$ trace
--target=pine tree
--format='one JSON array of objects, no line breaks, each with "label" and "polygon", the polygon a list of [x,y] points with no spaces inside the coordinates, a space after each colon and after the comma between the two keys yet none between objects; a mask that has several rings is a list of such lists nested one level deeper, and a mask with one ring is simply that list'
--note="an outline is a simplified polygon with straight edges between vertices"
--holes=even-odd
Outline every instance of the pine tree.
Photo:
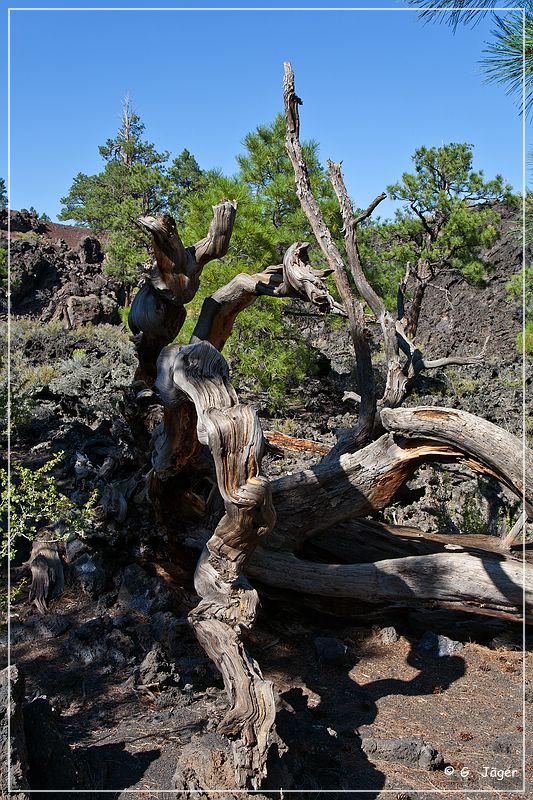
[{"label": "pine tree", "polygon": [[121,124],[116,135],[98,149],[106,164],[100,173],[90,176],[80,173],[75,177],[68,195],[60,200],[65,205],[58,218],[62,220],[72,220],[78,224],[85,225],[104,235],[106,242],[106,271],[122,280],[128,289],[136,284],[140,265],[147,259],[149,250],[146,238],[137,225],[138,216],[159,213],[167,208],[167,184],[163,168],[170,154],[157,152],[154,145],[143,139],[145,127],[139,116],[132,109],[128,97],[123,102]]},{"label": "pine tree", "polygon": [[167,171],[168,187],[168,211],[174,218],[178,228],[184,224],[184,213],[188,198],[193,193],[199,192],[205,185],[205,178],[196,158],[185,148],[171,163]]},{"label": "pine tree", "polygon": [[473,145],[452,143],[438,148],[418,147],[412,158],[415,169],[413,173],[404,173],[399,181],[386,188],[390,197],[403,203],[394,221],[365,229],[362,248],[368,262],[372,265],[371,276],[378,288],[388,296],[389,302],[395,302],[395,289],[408,267],[413,278],[414,292],[410,325],[412,334],[416,329],[421,302],[428,283],[444,268],[456,270],[473,282],[482,281],[485,266],[481,256],[482,249],[490,247],[497,238],[498,213],[493,207],[495,202],[510,197],[511,187],[498,175],[493,180],[485,181],[482,171],[474,171],[472,165]]},{"label": "pine tree", "polygon": [[[297,197],[292,170],[285,148],[285,119],[279,114],[271,125],[262,125],[244,137],[244,152],[237,157],[238,171],[234,177],[225,176],[215,169],[202,173],[199,190],[184,195],[184,241],[195,241],[204,235],[205,219],[209,217],[211,207],[223,197],[236,200],[238,209],[230,250],[224,258],[208,264],[203,271],[200,290],[189,308],[190,317],[179,336],[179,341],[187,341],[204,299],[240,272],[260,273],[267,265],[281,263],[286,249],[295,241],[314,241],[314,237]],[[271,411],[286,412],[288,388],[297,389],[306,376],[317,371],[317,352],[305,342],[291,323],[289,312],[291,301],[272,301],[258,299],[252,309],[240,312],[225,351],[237,380],[252,388],[265,390],[269,393]],[[328,178],[318,158],[318,145],[308,141],[304,146],[312,183],[322,208],[332,229],[340,233],[341,226],[338,205]],[[322,262],[319,248],[314,248],[312,255],[315,266]]]}]

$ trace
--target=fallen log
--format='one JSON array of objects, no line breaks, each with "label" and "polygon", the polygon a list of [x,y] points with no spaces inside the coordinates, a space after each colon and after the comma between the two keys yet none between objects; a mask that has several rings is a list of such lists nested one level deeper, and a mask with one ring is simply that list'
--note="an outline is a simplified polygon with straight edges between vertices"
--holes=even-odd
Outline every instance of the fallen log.
[{"label": "fallen log", "polygon": [[465,554],[437,554],[390,559],[374,563],[345,565],[317,563],[300,559],[288,552],[275,552],[258,546],[246,567],[247,573],[252,578],[278,588],[326,597],[341,597],[375,603],[389,602],[416,603],[460,602],[476,607],[519,613],[525,597],[525,611],[530,616],[533,611],[533,566],[509,559],[500,559],[487,555],[482,557]]}]

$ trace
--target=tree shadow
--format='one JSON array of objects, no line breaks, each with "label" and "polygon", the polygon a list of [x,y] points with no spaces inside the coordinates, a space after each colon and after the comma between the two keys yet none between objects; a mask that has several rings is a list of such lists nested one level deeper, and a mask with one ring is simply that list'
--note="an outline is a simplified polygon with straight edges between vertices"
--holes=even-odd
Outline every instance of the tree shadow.
[{"label": "tree shadow", "polygon": [[83,756],[87,763],[92,782],[96,791],[107,789],[123,790],[133,786],[142,778],[151,763],[161,756],[161,752],[159,748],[131,753],[126,750],[124,742],[116,742],[105,745],[98,745],[89,747],[83,751]]},{"label": "tree shadow", "polygon": [[[330,800],[342,800],[348,791],[351,797],[369,800],[376,799],[385,786],[387,776],[371,763],[363,749],[361,727],[371,725],[378,717],[378,700],[392,694],[398,697],[432,695],[438,685],[439,692],[445,690],[466,673],[465,660],[458,656],[432,658],[418,653],[411,640],[411,650],[406,660],[409,665],[419,669],[419,674],[410,680],[386,678],[363,685],[357,684],[349,675],[355,662],[347,662],[345,666],[320,665],[318,672],[316,662],[305,659],[299,674],[306,686],[321,699],[313,708],[309,706],[308,699],[301,688],[295,687],[282,694],[284,708],[277,713],[276,723],[277,731],[287,749],[281,756],[276,748],[272,749],[268,767],[268,778],[261,791],[285,789],[290,790],[289,797],[307,799],[327,789]],[[397,791],[408,788],[400,786]]]}]

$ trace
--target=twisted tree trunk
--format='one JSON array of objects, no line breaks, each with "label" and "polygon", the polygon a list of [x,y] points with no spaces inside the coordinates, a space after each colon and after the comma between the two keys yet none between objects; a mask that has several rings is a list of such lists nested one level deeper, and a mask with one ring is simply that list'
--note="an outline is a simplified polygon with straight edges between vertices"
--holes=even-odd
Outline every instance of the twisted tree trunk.
[{"label": "twisted tree trunk", "polygon": [[168,505],[194,506],[203,513],[206,505],[195,491],[195,480],[209,475],[209,467],[201,448],[208,447],[215,465],[216,483],[224,504],[224,514],[204,548],[195,573],[195,587],[201,601],[189,617],[200,643],[222,673],[231,707],[218,730],[232,738],[236,781],[239,786],[257,788],[265,774],[266,759],[273,734],[275,708],[272,684],[263,679],[259,667],[246,651],[239,634],[254,623],[259,598],[242,571],[261,538],[273,527],[275,519],[270,486],[261,469],[264,440],[256,410],[240,403],[229,381],[228,367],[220,352],[231,332],[237,314],[261,296],[296,297],[314,303],[320,310],[343,315],[345,310],[330,296],[322,280],[328,272],[310,268],[307,243],[296,242],[287,251],[282,265],[273,266],[256,275],[240,274],[205,301],[189,346],[165,345],[175,336],[184,318],[183,303],[191,299],[198,286],[199,271],[207,259],[224,253],[230,233],[234,209],[225,202],[214,208],[222,213],[223,225],[212,223],[216,233],[192,248],[184,248],[169,218],[141,219],[141,224],[152,231],[157,264],[133,312],[139,363],[136,384],[141,389],[137,395],[156,394],[163,406],[163,417],[152,433],[152,471],[149,478],[149,496],[162,513]]},{"label": "twisted tree trunk", "polygon": [[[524,570],[512,556],[486,542],[460,553],[442,552],[443,541],[426,539],[422,551],[407,548],[398,529],[387,529],[393,559],[383,552],[384,538],[372,563],[358,563],[357,541],[375,536],[379,526],[363,518],[385,509],[421,463],[461,461],[476,471],[496,477],[525,501],[529,516],[533,506],[524,471],[533,465],[531,454],[524,455],[522,443],[496,426],[464,412],[443,408],[398,409],[420,371],[451,363],[467,363],[475,359],[426,359],[411,339],[414,325],[404,309],[403,288],[399,286],[396,319],[387,309],[366,278],[357,243],[357,229],[385,196],[380,194],[359,217],[355,215],[338,165],[328,163],[343,218],[349,272],[327,226],[311,187],[299,138],[299,116],[292,69],[286,64],[284,87],[288,153],[294,169],[297,195],[330,268],[323,271],[311,269],[307,243],[297,242],[287,249],[282,265],[269,266],[255,275],[240,274],[205,301],[189,345],[169,345],[185,320],[184,306],[196,293],[204,264],[228,251],[236,206],[226,200],[217,205],[208,235],[195,245],[185,248],[170,217],[142,218],[139,223],[152,234],[156,262],[133,304],[130,320],[140,358],[135,384],[138,402],[146,404],[146,428],[153,431],[149,495],[162,512],[171,507],[206,515],[208,503],[196,486],[207,479],[220,496],[224,510],[213,530],[195,532],[202,551],[193,580],[201,602],[188,616],[202,646],[221,671],[230,705],[219,731],[232,739],[237,786],[258,789],[264,776],[275,722],[274,688],[245,649],[240,633],[254,624],[259,600],[247,577],[277,588],[328,597],[344,597],[371,602],[456,604],[517,617],[532,610],[532,592],[526,591],[522,610],[522,576],[533,577],[531,566]],[[240,403],[229,379],[229,369],[221,353],[239,312],[263,297],[296,297],[314,304],[321,311],[347,316],[355,351],[360,408],[355,428],[327,454],[310,442],[274,436],[274,445],[314,448],[324,458],[312,469],[268,483],[260,468],[265,443],[256,410]],[[388,366],[385,393],[377,398],[363,303],[367,303],[381,326]],[[349,555],[353,564],[316,563],[301,554],[312,552],[313,542],[328,553],[328,537],[334,537],[339,525],[344,525],[340,544],[329,546],[329,554]],[[323,279],[332,272],[341,303],[330,296]],[[161,421],[156,425],[151,401],[162,403]],[[361,522],[351,527],[345,523],[356,518]]]},{"label": "twisted tree trunk", "polygon": [[179,399],[183,393],[194,403],[197,417],[196,430],[199,442],[209,447],[215,464],[218,487],[224,502],[225,513],[205,547],[196,568],[194,586],[201,600],[189,617],[199,641],[221,672],[230,701],[230,708],[218,730],[232,738],[237,784],[257,788],[265,773],[265,764],[275,717],[275,708],[272,684],[264,680],[258,665],[247,653],[240,637],[241,630],[251,627],[256,618],[258,595],[243,574],[243,567],[260,538],[272,528],[275,518],[269,483],[260,471],[263,451],[263,437],[256,410],[240,403],[229,381],[229,371],[225,360],[212,344],[204,341],[182,347],[175,345],[165,348],[160,357],[156,386],[170,418],[175,413],[181,423]]}]

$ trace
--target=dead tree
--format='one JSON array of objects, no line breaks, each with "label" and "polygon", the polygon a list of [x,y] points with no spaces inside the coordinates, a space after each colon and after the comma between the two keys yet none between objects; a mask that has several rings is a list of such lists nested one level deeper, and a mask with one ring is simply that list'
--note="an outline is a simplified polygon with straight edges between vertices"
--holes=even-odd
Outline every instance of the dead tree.
[{"label": "dead tree", "polygon": [[[461,552],[447,552],[446,538],[379,524],[367,518],[388,506],[421,463],[461,461],[475,471],[494,476],[525,501],[525,513],[532,515],[530,487],[525,485],[523,444],[509,433],[469,413],[445,408],[399,409],[422,370],[480,360],[483,356],[427,360],[412,340],[410,319],[417,313],[415,296],[408,310],[403,286],[399,286],[397,316],[389,312],[366,278],[357,243],[358,227],[386,196],[381,194],[356,217],[338,164],[327,163],[344,222],[347,267],[313,196],[299,137],[299,115],[292,68],[286,64],[284,90],[288,153],[293,166],[298,197],[330,269],[321,271],[311,268],[307,242],[294,242],[281,263],[255,275],[241,274],[205,300],[189,345],[170,345],[185,320],[184,306],[197,292],[203,265],[228,251],[236,207],[226,199],[217,206],[206,238],[185,248],[170,217],[142,218],[138,223],[152,234],[155,261],[129,313],[139,359],[134,385],[142,423],[151,435],[152,469],[149,480],[149,496],[162,513],[169,505],[214,519],[212,529],[198,528],[197,537],[201,553],[195,573],[195,588],[201,601],[188,617],[201,644],[222,673],[230,705],[219,731],[232,739],[236,787],[258,788],[264,776],[275,723],[275,692],[245,648],[240,633],[254,624],[259,598],[249,579],[283,590],[366,601],[453,605],[519,618],[522,611],[522,564],[487,537],[459,537]],[[314,304],[320,311],[347,316],[355,351],[359,412],[355,428],[324,455],[314,468],[270,482],[260,471],[265,440],[255,409],[240,402],[230,382],[229,368],[221,353],[238,314],[260,297],[293,297]],[[387,362],[387,378],[384,396],[377,398],[364,303],[368,305],[381,328]],[[317,563],[302,554],[311,541],[318,541],[322,550],[351,563]],[[332,298],[323,280],[332,273],[341,302]],[[530,615],[533,601],[529,588],[525,595],[525,613]],[[361,550],[372,554],[372,563],[358,563]],[[524,461],[529,472],[533,458],[528,451]],[[525,566],[526,580],[533,577],[531,566]],[[212,487],[206,500],[205,481]]]}]

